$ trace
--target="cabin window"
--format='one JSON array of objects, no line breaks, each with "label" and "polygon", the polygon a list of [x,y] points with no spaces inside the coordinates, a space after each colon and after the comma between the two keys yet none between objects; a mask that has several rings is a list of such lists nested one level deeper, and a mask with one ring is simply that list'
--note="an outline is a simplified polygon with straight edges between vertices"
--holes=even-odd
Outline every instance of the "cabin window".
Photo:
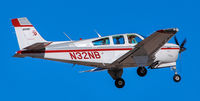
[{"label": "cabin window", "polygon": [[109,45],[110,43],[109,38],[105,38],[97,40],[96,40],[92,42],[94,46],[101,45]]},{"label": "cabin window", "polygon": [[133,35],[129,35],[127,36],[128,38],[128,42],[131,44],[135,44],[140,42],[141,41],[143,40],[137,36]]},{"label": "cabin window", "polygon": [[125,43],[123,35],[118,35],[120,36],[113,36],[113,43],[116,44],[124,44]]}]

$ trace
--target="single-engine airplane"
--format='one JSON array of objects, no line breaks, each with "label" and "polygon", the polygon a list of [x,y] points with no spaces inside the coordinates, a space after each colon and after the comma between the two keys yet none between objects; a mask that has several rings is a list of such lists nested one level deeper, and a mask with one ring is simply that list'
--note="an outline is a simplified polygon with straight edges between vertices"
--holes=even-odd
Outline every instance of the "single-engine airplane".
[{"label": "single-engine airplane", "polygon": [[175,43],[177,44],[167,43],[179,30],[176,28],[172,28],[159,30],[155,32],[146,38],[138,34],[134,33],[129,33],[113,35],[101,37],[98,33],[99,37],[90,39],[73,41],[56,41],[58,42],[47,41],[41,37],[41,36],[34,27],[28,20],[26,17],[20,18],[12,19],[12,23],[15,29],[16,34],[20,50],[15,53],[14,57],[28,57],[37,58],[56,61],[94,67],[93,69],[82,72],[91,72],[107,70],[109,74],[115,81],[115,86],[118,88],[123,88],[126,82],[122,79],[123,69],[126,68],[133,67],[137,67],[137,73],[140,77],[144,77],[147,73],[146,66],[150,69],[158,69],[162,68],[169,67],[173,69],[175,74],[174,73],[173,80],[178,83],[181,79],[180,75],[178,75],[176,68],[176,62],[179,54],[187,49],[184,46],[186,39],[185,39],[180,46],[175,36]]}]

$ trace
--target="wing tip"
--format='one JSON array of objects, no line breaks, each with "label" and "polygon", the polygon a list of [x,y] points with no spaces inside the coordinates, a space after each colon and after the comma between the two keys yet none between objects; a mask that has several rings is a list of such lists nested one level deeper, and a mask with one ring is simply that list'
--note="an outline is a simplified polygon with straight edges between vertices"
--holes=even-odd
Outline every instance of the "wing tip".
[{"label": "wing tip", "polygon": [[177,32],[180,30],[177,28],[169,28],[167,29],[158,30],[157,32],[162,33]]}]

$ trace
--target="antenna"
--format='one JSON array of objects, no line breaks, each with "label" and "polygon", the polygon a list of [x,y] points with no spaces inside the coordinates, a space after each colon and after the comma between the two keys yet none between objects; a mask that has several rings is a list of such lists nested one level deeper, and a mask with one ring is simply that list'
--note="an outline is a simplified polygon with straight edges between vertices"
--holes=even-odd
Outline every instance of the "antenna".
[{"label": "antenna", "polygon": [[99,37],[101,37],[101,35],[95,30],[97,29],[94,30],[98,36]]},{"label": "antenna", "polygon": [[63,32],[66,37],[71,41],[73,40],[64,32]]}]

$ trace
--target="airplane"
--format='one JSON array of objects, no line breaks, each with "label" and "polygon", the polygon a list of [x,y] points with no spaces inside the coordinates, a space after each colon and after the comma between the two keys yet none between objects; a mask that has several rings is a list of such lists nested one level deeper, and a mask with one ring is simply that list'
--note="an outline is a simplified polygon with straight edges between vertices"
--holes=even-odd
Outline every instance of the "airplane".
[{"label": "airplane", "polygon": [[137,73],[140,77],[144,77],[147,73],[147,67],[150,69],[171,68],[174,72],[173,80],[176,82],[180,82],[181,76],[177,73],[176,64],[177,59],[179,54],[186,50],[184,46],[186,42],[186,38],[180,45],[178,41],[176,37],[174,37],[176,44],[170,43],[166,43],[178,32],[178,28],[163,29],[156,31],[152,34],[146,38],[139,34],[135,33],[129,33],[106,36],[102,36],[98,33],[97,33],[99,37],[95,38],[88,39],[84,39],[74,41],[70,39],[70,41],[57,41],[55,42],[51,41],[47,41],[44,39],[42,37],[35,28],[29,21],[25,16],[21,18],[16,18],[11,20],[12,24],[14,27],[16,34],[20,50],[16,52],[13,57],[17,57],[21,58],[28,57],[36,58],[61,62],[81,65],[87,66],[94,67],[93,69],[84,71],[82,72],[90,72],[105,71],[105,69],[115,82],[115,86],[118,88],[124,88],[125,82],[122,77],[123,71],[124,68],[137,67]]}]

